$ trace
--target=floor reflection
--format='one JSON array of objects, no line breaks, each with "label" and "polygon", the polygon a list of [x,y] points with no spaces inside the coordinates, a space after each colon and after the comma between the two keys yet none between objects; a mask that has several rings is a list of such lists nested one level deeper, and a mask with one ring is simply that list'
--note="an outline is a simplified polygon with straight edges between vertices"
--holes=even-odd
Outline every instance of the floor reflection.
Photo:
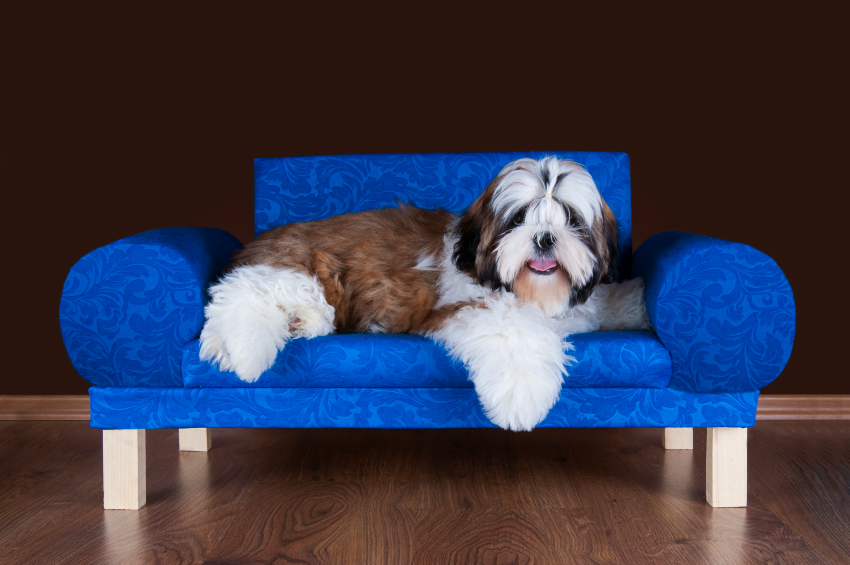
[{"label": "floor reflection", "polygon": [[141,512],[133,510],[105,510],[103,521],[103,537],[105,544],[104,551],[105,563],[127,563],[141,552],[142,546],[144,540],[142,524]]}]

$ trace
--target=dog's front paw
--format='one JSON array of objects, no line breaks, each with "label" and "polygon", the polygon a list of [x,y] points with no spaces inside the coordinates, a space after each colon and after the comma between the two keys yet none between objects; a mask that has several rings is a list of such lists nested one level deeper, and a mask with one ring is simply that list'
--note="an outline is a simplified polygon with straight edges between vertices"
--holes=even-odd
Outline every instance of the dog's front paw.
[{"label": "dog's front paw", "polygon": [[563,381],[562,370],[556,369],[533,372],[514,366],[507,366],[500,372],[486,372],[477,371],[474,379],[476,391],[485,413],[490,421],[504,429],[516,431],[529,431],[543,421],[559,398]]},{"label": "dog's front paw", "polygon": [[485,413],[493,423],[503,428],[518,431],[529,431],[542,421],[559,398],[567,363],[573,359],[565,353],[571,346],[563,341],[564,336],[555,323],[535,306],[520,303],[509,294],[485,300],[481,307],[462,309],[441,328],[429,335],[446,346],[452,355],[465,363]]}]

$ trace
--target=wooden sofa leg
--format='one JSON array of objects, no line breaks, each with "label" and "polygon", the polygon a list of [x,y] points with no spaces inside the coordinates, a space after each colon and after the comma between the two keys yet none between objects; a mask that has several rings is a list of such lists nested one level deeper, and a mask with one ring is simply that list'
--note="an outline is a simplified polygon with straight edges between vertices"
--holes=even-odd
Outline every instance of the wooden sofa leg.
[{"label": "wooden sofa leg", "polygon": [[662,448],[669,450],[693,450],[693,428],[664,428],[662,438]]},{"label": "wooden sofa leg", "polygon": [[146,504],[146,437],[144,428],[139,430],[103,430],[103,471],[104,509],[139,509]]},{"label": "wooden sofa leg", "polygon": [[206,452],[210,450],[211,446],[211,436],[209,428],[190,428],[188,429],[179,429],[179,451],[186,451]]},{"label": "wooden sofa leg", "polygon": [[706,443],[706,499],[712,507],[745,507],[747,503],[747,428],[708,428]]}]

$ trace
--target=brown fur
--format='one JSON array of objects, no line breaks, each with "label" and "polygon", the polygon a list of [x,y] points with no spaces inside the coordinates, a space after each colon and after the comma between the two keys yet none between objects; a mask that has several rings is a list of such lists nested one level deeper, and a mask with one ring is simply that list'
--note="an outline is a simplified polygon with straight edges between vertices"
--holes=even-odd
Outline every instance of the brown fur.
[{"label": "brown fur", "polygon": [[597,219],[594,223],[592,229],[600,260],[600,280],[604,282],[615,282],[618,278],[617,268],[618,256],[618,247],[617,243],[618,229],[617,222],[611,209],[603,199],[602,204],[602,220]]},{"label": "brown fur", "polygon": [[435,331],[441,328],[446,321],[452,317],[459,311],[464,308],[469,307],[477,308],[482,306],[481,302],[464,301],[450,304],[431,310],[426,318],[422,321],[418,327],[414,328],[413,332],[424,334]]},{"label": "brown fur", "polygon": [[425,210],[403,205],[400,209],[385,209],[338,216],[318,221],[285,225],[266,232],[237,253],[230,268],[242,265],[263,265],[294,270],[309,275],[315,274],[324,288],[326,301],[335,308],[335,325],[338,332],[367,332],[370,326],[377,325],[387,333],[410,333],[431,325],[441,314],[435,313],[431,322],[425,322],[437,300],[437,271],[412,269],[424,254],[436,255],[442,247],[443,237],[454,215],[443,210]]},{"label": "brown fur", "polygon": [[495,270],[495,263],[497,239],[499,235],[498,230],[497,222],[491,206],[491,201],[497,185],[501,180],[501,177],[497,177],[487,188],[482,196],[474,203],[478,206],[471,207],[469,213],[473,217],[475,222],[481,228],[480,243],[476,256],[476,265],[491,265]]},{"label": "brown fur", "polygon": [[571,285],[564,270],[560,269],[549,275],[543,276],[532,273],[528,268],[524,268],[518,275],[514,282],[513,291],[521,301],[538,305],[548,316],[557,310],[561,305],[569,299]]}]

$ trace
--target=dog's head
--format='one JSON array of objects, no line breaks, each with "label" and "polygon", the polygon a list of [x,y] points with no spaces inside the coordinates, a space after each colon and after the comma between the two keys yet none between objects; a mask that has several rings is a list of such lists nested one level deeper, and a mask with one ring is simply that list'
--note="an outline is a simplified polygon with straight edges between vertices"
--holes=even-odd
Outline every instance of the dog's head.
[{"label": "dog's head", "polygon": [[514,292],[521,300],[536,304],[549,315],[559,314],[571,307],[585,302],[598,283],[615,281],[618,252],[616,219],[603,199],[589,173],[578,163],[547,156],[543,160],[520,159],[505,166],[484,192],[463,215],[458,225],[453,261],[460,270],[474,273],[480,283],[495,289],[503,287]]}]

